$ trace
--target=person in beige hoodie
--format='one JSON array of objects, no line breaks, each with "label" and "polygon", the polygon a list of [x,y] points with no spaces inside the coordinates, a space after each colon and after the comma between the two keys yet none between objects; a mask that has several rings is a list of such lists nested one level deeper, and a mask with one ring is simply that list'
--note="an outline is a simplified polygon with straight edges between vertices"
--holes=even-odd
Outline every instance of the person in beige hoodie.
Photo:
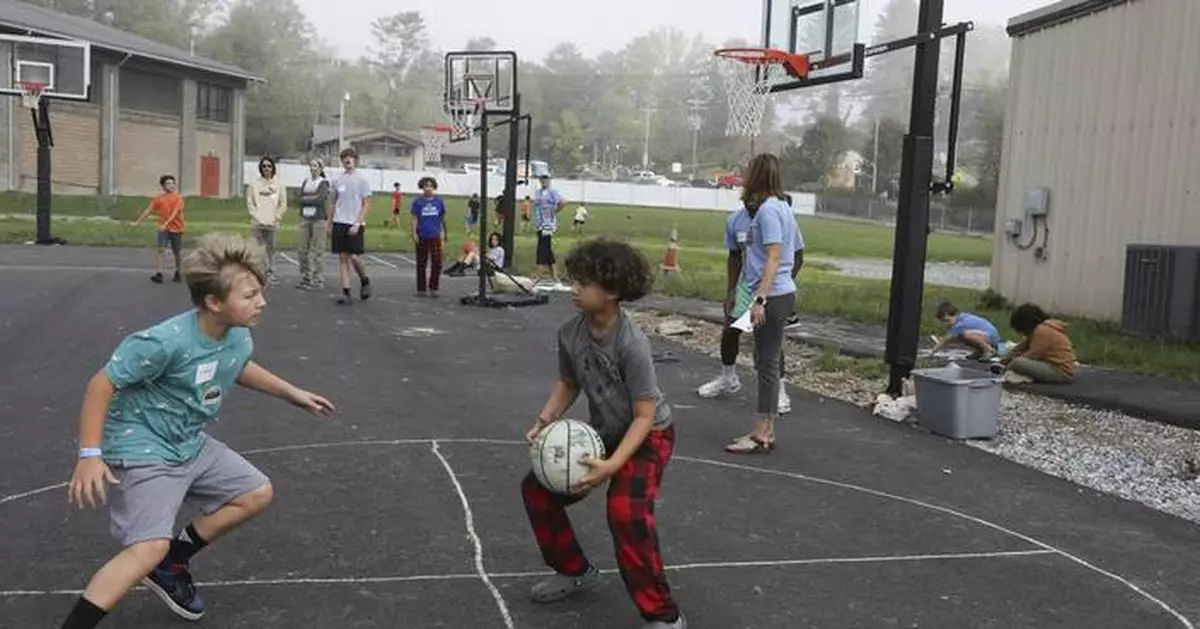
[{"label": "person in beige hoodie", "polygon": [[251,231],[258,244],[266,249],[267,270],[266,274],[268,282],[273,285],[279,282],[273,266],[277,242],[277,232],[287,208],[287,193],[286,188],[278,176],[276,161],[265,155],[258,164],[259,178],[247,184],[246,204],[251,220]]}]

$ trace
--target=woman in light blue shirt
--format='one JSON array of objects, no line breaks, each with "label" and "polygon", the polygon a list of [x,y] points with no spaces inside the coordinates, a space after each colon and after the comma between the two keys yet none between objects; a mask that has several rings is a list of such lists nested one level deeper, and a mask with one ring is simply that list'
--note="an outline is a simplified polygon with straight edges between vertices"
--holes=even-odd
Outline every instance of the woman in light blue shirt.
[{"label": "woman in light blue shirt", "polygon": [[742,197],[744,205],[752,217],[745,252],[741,283],[750,296],[750,318],[754,328],[754,358],[757,375],[757,416],[753,430],[727,444],[726,449],[730,453],[764,454],[773,450],[775,441],[774,426],[779,410],[779,365],[786,321],[795,307],[796,289],[791,270],[798,231],[794,214],[786,202],[778,157],[770,154],[761,154],[754,157],[748,167]]}]

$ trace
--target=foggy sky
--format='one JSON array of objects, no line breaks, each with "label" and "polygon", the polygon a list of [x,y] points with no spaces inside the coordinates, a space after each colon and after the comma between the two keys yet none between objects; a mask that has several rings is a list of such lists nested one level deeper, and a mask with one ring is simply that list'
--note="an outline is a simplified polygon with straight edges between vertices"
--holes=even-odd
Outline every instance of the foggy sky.
[{"label": "foggy sky", "polygon": [[[618,50],[634,37],[662,24],[697,34],[716,44],[737,36],[757,43],[761,32],[761,0],[518,0],[512,3],[489,0],[351,0],[339,3],[328,0],[297,0],[311,22],[316,26],[321,39],[343,57],[353,59],[365,54],[370,35],[371,19],[402,10],[417,10],[424,16],[434,48],[445,50],[461,48],[469,38],[487,36],[496,40],[501,48],[516,50],[522,58],[540,61],[555,44],[571,40],[589,57],[607,50]],[[973,20],[980,23],[1004,24],[1011,17],[1048,4],[1053,0],[946,0],[946,22]],[[861,39],[867,41],[878,13],[888,0],[862,0]]]}]

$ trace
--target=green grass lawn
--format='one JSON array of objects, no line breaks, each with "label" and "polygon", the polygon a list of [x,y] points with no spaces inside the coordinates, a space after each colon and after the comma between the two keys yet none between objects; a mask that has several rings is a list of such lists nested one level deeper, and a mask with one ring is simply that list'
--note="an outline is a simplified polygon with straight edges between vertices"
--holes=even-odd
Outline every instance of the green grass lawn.
[{"label": "green grass lawn", "polygon": [[[672,226],[677,227],[680,248],[719,249],[722,245],[726,213],[604,205],[591,205],[589,209],[588,232],[626,239],[640,246],[666,242]],[[800,216],[800,224],[810,256],[823,257],[891,259],[894,233],[890,226]],[[53,212],[55,216],[106,217],[126,221],[133,221],[147,204],[147,198],[122,197],[107,203],[90,197],[54,197]],[[186,214],[190,233],[199,234],[216,224],[222,229],[247,223],[246,209],[240,200],[192,198],[187,201]],[[984,238],[939,233],[931,236],[928,254],[929,261],[958,262],[987,265],[991,262],[991,242]],[[120,231],[76,234],[75,228],[66,228],[75,237],[70,241],[81,244],[140,246],[138,234],[128,234],[126,243],[120,240]],[[0,214],[32,215],[36,204],[34,195],[0,192]],[[448,197],[446,201],[453,233],[461,234],[462,220],[467,211],[465,198]],[[390,213],[390,196],[377,195],[372,202],[370,224],[377,227]],[[381,250],[407,246],[402,242],[395,242],[375,228],[370,236],[372,249]],[[20,226],[4,228],[4,242],[29,240],[33,233],[9,235]],[[296,224],[297,216],[294,211],[285,218],[285,226]],[[570,224],[570,206],[562,216],[562,223]]]},{"label": "green grass lawn", "polygon": [[[725,216],[721,213],[607,206],[591,206],[587,234],[615,236],[633,242],[655,263],[663,258],[671,225],[678,226],[680,239],[679,262],[684,273],[661,279],[655,289],[666,294],[719,301],[725,282],[725,257],[720,247]],[[1200,354],[1200,345],[1149,341],[1126,336],[1114,325],[1070,318],[1070,329],[1081,362],[1196,380]],[[880,326],[886,323],[890,289],[888,281],[846,277],[820,262],[807,265],[801,275],[799,303],[802,312]],[[80,197],[55,198],[56,216],[110,217],[118,220],[54,220],[54,234],[76,245],[153,246],[154,226],[147,224],[135,229],[128,224],[143,208],[147,199],[125,198],[102,208],[94,200]],[[809,218],[801,220],[810,256],[832,257],[890,258],[892,229],[885,226]],[[977,290],[932,286],[926,287],[922,332],[928,334],[944,331],[931,315],[933,306],[947,299],[994,321],[1006,338],[1017,338],[1008,326],[1009,313]],[[210,231],[246,231],[245,209],[237,200],[191,199],[187,209],[188,240]],[[987,263],[990,259],[990,242],[980,238],[935,234],[930,241],[930,260]],[[412,252],[413,246],[406,227],[393,229],[382,226],[390,211],[390,199],[378,196],[373,202],[367,243],[371,251]],[[26,218],[0,219],[0,243],[24,242],[33,238],[34,222]],[[462,221],[466,208],[464,199],[450,198],[451,252],[459,252],[464,235]],[[30,195],[0,194],[0,214],[30,214],[33,203]],[[531,234],[518,234],[515,251],[519,271],[527,273],[534,255],[534,240]],[[296,247],[296,214],[289,214],[279,235],[282,249]],[[577,239],[565,224],[559,235],[561,257]]]}]

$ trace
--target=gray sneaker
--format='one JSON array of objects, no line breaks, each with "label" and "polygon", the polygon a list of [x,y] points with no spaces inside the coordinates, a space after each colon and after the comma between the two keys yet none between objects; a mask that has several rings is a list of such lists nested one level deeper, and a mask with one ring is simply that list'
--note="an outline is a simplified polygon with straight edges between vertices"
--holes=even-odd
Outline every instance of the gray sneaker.
[{"label": "gray sneaker", "polygon": [[561,574],[554,575],[534,585],[532,589],[532,598],[535,602],[542,603],[556,602],[585,591],[592,589],[598,583],[600,574],[594,567],[590,567],[583,575],[573,577]]},{"label": "gray sneaker", "polygon": [[643,627],[643,629],[687,629],[687,622],[682,612],[680,612],[676,621],[668,623],[668,622],[657,620],[647,622]]}]

